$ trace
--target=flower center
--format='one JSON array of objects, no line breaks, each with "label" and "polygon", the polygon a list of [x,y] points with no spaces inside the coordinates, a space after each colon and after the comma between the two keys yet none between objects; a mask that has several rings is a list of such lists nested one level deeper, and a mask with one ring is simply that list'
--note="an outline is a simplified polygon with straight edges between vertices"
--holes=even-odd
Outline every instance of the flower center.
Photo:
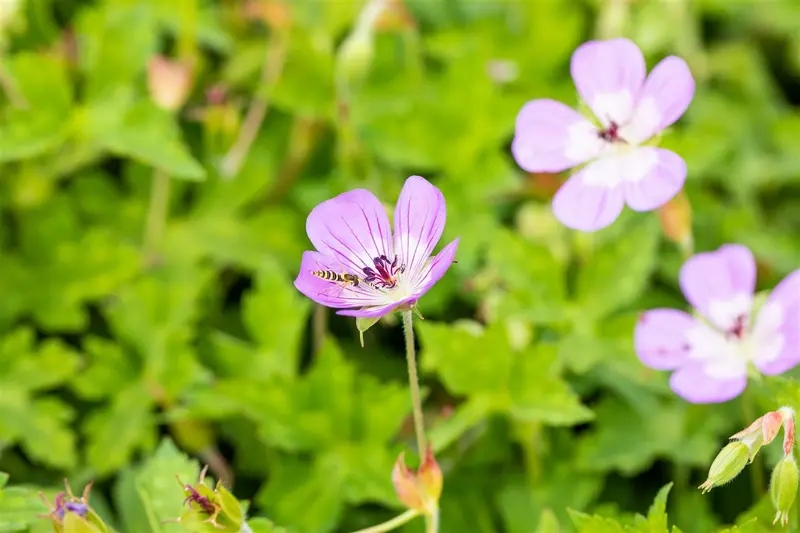
[{"label": "flower center", "polygon": [[597,134],[599,138],[604,140],[609,143],[622,143],[627,144],[627,141],[621,137],[620,138],[619,131],[620,125],[614,121],[610,121],[608,128],[604,129],[598,130]]},{"label": "flower center", "polygon": [[726,337],[730,339],[730,338],[734,338],[738,340],[743,340],[746,333],[747,319],[747,315],[739,315],[735,317],[733,325],[726,331]]},{"label": "flower center", "polygon": [[373,263],[374,267],[364,267],[363,271],[365,275],[364,281],[378,288],[385,289],[391,289],[395,287],[399,280],[399,275],[405,271],[405,264],[398,264],[400,259],[396,256],[390,261],[385,254],[373,259]]}]

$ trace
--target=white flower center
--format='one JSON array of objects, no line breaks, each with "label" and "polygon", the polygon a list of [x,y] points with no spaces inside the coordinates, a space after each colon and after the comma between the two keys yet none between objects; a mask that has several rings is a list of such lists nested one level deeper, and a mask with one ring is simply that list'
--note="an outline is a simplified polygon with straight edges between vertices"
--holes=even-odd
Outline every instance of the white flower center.
[{"label": "white flower center", "polygon": [[754,327],[749,328],[749,318],[753,299],[748,295],[738,295],[728,300],[714,301],[709,305],[709,319],[716,325],[727,324],[728,329],[724,331],[701,322],[687,332],[688,355],[691,359],[704,361],[704,369],[709,376],[720,380],[733,379],[746,375],[749,362],[764,364],[777,360],[786,341],[780,331],[784,316],[782,308],[775,303],[764,306],[757,316]]}]

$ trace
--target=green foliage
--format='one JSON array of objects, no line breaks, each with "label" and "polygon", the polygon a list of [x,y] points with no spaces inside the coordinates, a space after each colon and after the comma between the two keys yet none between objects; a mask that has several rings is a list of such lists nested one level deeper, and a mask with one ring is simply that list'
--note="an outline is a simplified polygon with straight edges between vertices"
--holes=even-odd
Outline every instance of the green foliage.
[{"label": "green foliage", "polygon": [[[800,108],[800,14],[794,0],[670,2],[406,0],[365,29],[365,0],[208,0],[0,0],[0,403],[0,533],[43,533],[55,530],[37,491],[53,502],[66,476],[76,488],[92,481],[92,523],[67,513],[62,530],[166,533],[235,530],[242,518],[252,533],[342,533],[367,528],[404,512],[391,483],[392,466],[400,451],[416,461],[402,336],[397,317],[355,321],[314,305],[291,285],[309,242],[303,224],[314,205],[348,189],[369,188],[391,208],[407,175],[420,173],[442,190],[448,205],[443,243],[460,236],[457,262],[418,305],[425,320],[415,320],[428,435],[444,474],[440,533],[718,532],[759,533],[776,530],[771,502],[757,480],[778,462],[781,447],[766,448],[742,476],[702,497],[696,488],[728,437],[762,413],[786,404],[800,412],[798,371],[750,383],[746,397],[721,405],[689,405],[670,392],[666,373],[646,369],[633,352],[632,333],[642,309],[686,306],[677,282],[682,253],[663,236],[657,214],[627,211],[609,228],[591,235],[567,230],[555,220],[549,206],[554,175],[528,175],[515,165],[508,148],[520,106],[537,97],[578,104],[569,69],[570,54],[582,41],[604,35],[626,35],[640,44],[650,67],[667,54],[686,58],[698,83],[693,104],[660,143],[684,157],[689,170],[685,191],[692,206],[695,250],[706,251],[732,241],[748,245],[759,259],[759,290],[767,290],[800,263]],[[149,63],[158,53],[185,64],[192,73],[185,100],[178,111],[163,110],[150,93]],[[201,509],[184,506],[185,482],[196,487],[201,464],[209,464],[212,476],[198,490],[219,505],[229,522],[215,529]],[[423,530],[419,519],[399,529],[411,533]]]}]

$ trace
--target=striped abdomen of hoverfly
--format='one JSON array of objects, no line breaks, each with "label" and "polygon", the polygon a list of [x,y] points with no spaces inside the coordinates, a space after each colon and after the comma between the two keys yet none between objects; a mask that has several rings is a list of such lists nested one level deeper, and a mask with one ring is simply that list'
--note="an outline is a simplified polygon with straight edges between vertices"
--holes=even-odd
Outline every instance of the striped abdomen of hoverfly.
[{"label": "striped abdomen of hoverfly", "polygon": [[312,271],[312,275],[327,281],[345,284],[348,285],[358,286],[362,280],[357,276],[344,272],[340,273],[330,270],[321,270],[317,271]]}]

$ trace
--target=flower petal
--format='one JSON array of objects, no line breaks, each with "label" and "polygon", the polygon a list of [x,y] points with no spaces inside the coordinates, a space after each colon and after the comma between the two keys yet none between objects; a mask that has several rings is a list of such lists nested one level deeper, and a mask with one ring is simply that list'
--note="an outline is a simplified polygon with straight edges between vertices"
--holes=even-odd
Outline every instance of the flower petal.
[{"label": "flower petal", "polygon": [[553,212],[557,219],[569,228],[589,232],[601,229],[611,224],[621,213],[624,203],[622,187],[599,184],[591,180],[594,166],[603,164],[601,160],[589,164],[586,168],[569,178],[554,195],[552,203]]},{"label": "flower petal", "polygon": [[393,311],[398,307],[405,304],[410,304],[415,302],[417,298],[413,296],[399,301],[383,305],[359,309],[355,310],[351,309],[337,311],[338,315],[360,318],[376,318],[381,317]]},{"label": "flower petal", "polygon": [[696,320],[687,313],[679,310],[662,308],[650,310],[642,314],[636,325],[634,336],[634,343],[636,354],[645,365],[657,370],[674,370],[686,361],[689,354],[689,347],[687,343],[687,332],[696,326]]},{"label": "flower petal", "polygon": [[781,374],[800,364],[800,269],[793,272],[778,284],[770,295],[759,313],[752,333],[755,351],[754,363],[764,375],[772,375]]},{"label": "flower petal", "polygon": [[[731,372],[725,377],[715,377],[715,369],[707,363],[698,361],[683,366],[672,374],[670,378],[670,385],[673,391],[681,397],[694,404],[719,403],[727,401],[736,397],[744,391],[747,382],[745,366],[741,364],[741,372],[731,366]],[[731,360],[733,365],[742,362]]]},{"label": "flower petal", "polygon": [[716,251],[696,254],[685,262],[680,271],[680,286],[687,300],[717,327],[727,331],[733,326],[738,317],[743,316],[749,319],[756,280],[756,269],[755,260],[749,249],[742,245],[731,244],[722,246]]},{"label": "flower petal", "polygon": [[598,156],[605,146],[605,142],[599,137],[597,128],[584,117],[571,108],[560,102],[548,99],[541,99],[527,102],[517,115],[515,133],[511,147],[512,153],[517,163],[528,172],[560,172]]},{"label": "flower petal", "polygon": [[400,259],[400,263],[405,265],[406,276],[412,279],[429,258],[443,231],[446,219],[446,206],[444,197],[438,189],[420,176],[411,176],[405,182],[394,211],[394,230],[395,250]]},{"label": "flower petal", "polygon": [[343,264],[336,259],[324,255],[315,251],[307,251],[303,253],[300,271],[294,282],[295,287],[303,294],[314,301],[327,307],[340,308],[370,306],[380,304],[384,302],[380,294],[373,293],[369,288],[365,287],[339,284],[324,280],[311,273],[320,270],[329,270],[339,273],[350,271]]},{"label": "flower petal", "polygon": [[628,206],[635,211],[650,211],[663,205],[675,196],[681,189],[685,181],[687,171],[685,162],[682,158],[673,152],[660,148],[646,147],[640,148],[636,152],[649,152],[655,155],[657,163],[646,174],[636,181],[626,181],[624,185],[625,189],[625,199]]},{"label": "flower petal", "polygon": [[570,70],[576,87],[582,98],[592,110],[606,128],[612,120],[618,124],[627,123],[632,116],[635,102],[645,80],[646,68],[644,57],[638,46],[626,38],[613,39],[587,42],[578,47],[572,55]]},{"label": "flower petal", "polygon": [[674,56],[669,56],[658,63],[648,76],[640,93],[638,99],[631,122],[624,127],[620,134],[628,140],[637,143],[644,142],[660,131],[675,123],[685,112],[693,98],[695,90],[695,83],[687,63],[681,58]]},{"label": "flower petal", "polygon": [[446,246],[434,257],[429,262],[420,272],[417,278],[410,282],[413,288],[412,290],[415,297],[419,298],[429,290],[442,278],[453,262],[459,241],[458,237]]},{"label": "flower petal", "polygon": [[321,203],[312,210],[308,217],[306,227],[307,233],[315,248],[323,254],[338,259],[352,273],[362,275],[364,266],[373,266],[373,259],[381,255],[393,256],[390,224],[385,208],[371,192],[363,189],[356,189],[337,196]]}]

